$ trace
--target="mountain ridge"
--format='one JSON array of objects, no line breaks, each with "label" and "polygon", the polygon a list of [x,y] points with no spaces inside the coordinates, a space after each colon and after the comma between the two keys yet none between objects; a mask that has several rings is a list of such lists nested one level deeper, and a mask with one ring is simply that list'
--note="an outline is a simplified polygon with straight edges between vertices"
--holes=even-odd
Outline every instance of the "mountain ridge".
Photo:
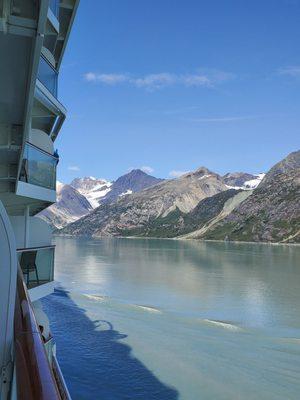
[{"label": "mountain ridge", "polygon": [[118,236],[136,226],[147,226],[148,220],[156,218],[160,216],[163,217],[178,208],[183,212],[189,212],[197,205],[200,200],[228,189],[222,180],[221,176],[211,171],[204,167],[200,167],[196,171],[188,173],[178,178],[162,181],[151,187],[146,188],[139,192],[125,196],[110,204],[104,203],[95,210],[85,217],[74,223],[67,226],[62,232],[74,234],[86,234],[96,236]]},{"label": "mountain ridge", "polygon": [[[60,232],[64,234],[86,235],[95,237],[110,236],[134,236],[191,238],[205,240],[226,240],[249,241],[278,242],[298,242],[300,229],[300,206],[299,202],[300,172],[300,150],[290,154],[271,168],[266,175],[262,174],[256,175],[241,173],[226,174],[227,181],[221,176],[202,166],[193,172],[189,172],[176,179],[169,179],[135,193],[119,197],[116,201],[100,205],[97,209],[67,226]],[[239,184],[244,186],[231,188],[228,183]],[[245,187],[245,182],[254,182],[250,187]],[[237,180],[229,183],[228,178]]]},{"label": "mountain ridge", "polygon": [[225,218],[221,221],[211,230],[202,235],[197,236],[197,238],[220,240],[254,241],[271,242],[300,242],[300,150],[290,154],[282,160],[275,164],[266,175],[259,186],[253,191],[252,195],[243,202]]}]

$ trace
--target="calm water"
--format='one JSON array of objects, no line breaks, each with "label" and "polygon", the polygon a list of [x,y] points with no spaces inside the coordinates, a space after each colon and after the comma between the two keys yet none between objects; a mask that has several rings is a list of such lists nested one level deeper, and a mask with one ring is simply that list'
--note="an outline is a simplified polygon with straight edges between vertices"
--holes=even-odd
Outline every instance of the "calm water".
[{"label": "calm water", "polygon": [[57,341],[59,360],[73,399],[113,400],[124,399],[162,400],[241,399],[300,400],[300,247],[217,243],[200,243],[193,241],[118,239],[90,240],[86,239],[56,238],[56,279],[59,283],[58,291],[44,300],[44,306],[50,315],[51,325]]}]

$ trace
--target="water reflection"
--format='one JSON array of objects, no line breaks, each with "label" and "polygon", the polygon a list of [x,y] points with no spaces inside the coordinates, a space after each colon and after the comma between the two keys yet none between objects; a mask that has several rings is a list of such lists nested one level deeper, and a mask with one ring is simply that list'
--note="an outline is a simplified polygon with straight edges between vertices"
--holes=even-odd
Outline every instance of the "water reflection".
[{"label": "water reflection", "polygon": [[[300,327],[300,315],[298,308],[291,305],[300,304],[300,251],[299,247],[224,243],[208,243],[193,241],[159,240],[147,239],[108,239],[96,240],[65,238],[57,238],[56,260],[64,260],[64,264],[56,263],[56,278],[66,284],[68,288],[84,292],[115,297],[131,303],[145,303],[168,310],[187,313],[213,319],[233,320],[240,324],[248,326],[281,326]],[[73,284],[68,280],[71,275]]]},{"label": "water reflection", "polygon": [[300,389],[300,315],[299,311],[300,297],[300,249],[296,247],[167,240],[113,239],[95,240],[67,238],[56,238],[56,278],[71,292],[67,295],[60,293],[46,299],[44,303],[51,317],[51,325],[58,342],[63,371],[70,384],[75,399],[137,399],[230,400],[234,399],[253,400],[261,399],[280,400],[285,399],[298,400]]}]

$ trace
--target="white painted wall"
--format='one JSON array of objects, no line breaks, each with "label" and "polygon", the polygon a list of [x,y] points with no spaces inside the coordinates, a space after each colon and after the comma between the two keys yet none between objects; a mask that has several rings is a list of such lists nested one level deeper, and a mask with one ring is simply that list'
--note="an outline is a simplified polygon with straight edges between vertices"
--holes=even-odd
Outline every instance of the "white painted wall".
[{"label": "white painted wall", "polygon": [[[4,207],[0,200],[0,277],[0,319],[1,323],[0,336],[0,371],[12,362],[12,355],[13,337],[14,331],[13,327],[14,319],[14,312],[16,289],[17,263],[15,238],[8,216]],[[3,383],[3,379],[0,379],[0,399],[6,399],[9,388],[9,381],[11,377],[9,374],[9,370],[7,370],[8,375],[7,384]]]},{"label": "white painted wall", "polygon": [[37,217],[29,217],[28,232],[27,244],[26,246],[25,229],[26,229],[25,222],[25,216],[10,216],[10,219],[12,226],[16,239],[16,244],[17,248],[32,247],[38,247],[51,245],[52,237],[52,233],[51,229],[47,223],[41,219]]}]

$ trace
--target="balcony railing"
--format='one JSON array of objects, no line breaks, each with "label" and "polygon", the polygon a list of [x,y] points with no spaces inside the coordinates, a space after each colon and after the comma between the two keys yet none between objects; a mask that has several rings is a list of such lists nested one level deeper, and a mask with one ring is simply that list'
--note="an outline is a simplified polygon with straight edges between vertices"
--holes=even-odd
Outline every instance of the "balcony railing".
[{"label": "balcony railing", "polygon": [[53,368],[50,364],[43,343],[41,334],[35,318],[31,302],[28,295],[26,287],[24,283],[21,270],[19,269],[17,280],[14,329],[15,333],[15,346],[14,350],[15,354],[16,382],[17,398],[21,400],[60,400],[64,399],[61,394],[55,378]]},{"label": "balcony railing", "polygon": [[55,246],[49,246],[45,247],[41,247],[17,249],[19,261],[24,278],[26,284],[28,289],[30,289],[41,285],[53,281],[54,277],[54,254]]},{"label": "balcony railing", "polygon": [[21,171],[19,179],[24,182],[43,187],[48,189],[55,190],[56,188],[56,169],[58,158],[48,153],[47,153],[31,144],[26,143],[25,148]]},{"label": "balcony railing", "polygon": [[58,75],[57,71],[53,68],[49,62],[42,56],[41,55],[40,59],[37,77],[38,77],[39,81],[48,89],[55,98],[57,98],[57,93]]},{"label": "balcony railing", "polygon": [[55,379],[60,395],[62,400],[71,400],[71,397],[69,392],[65,381],[56,356],[56,344],[53,337],[51,335],[48,340],[44,341],[44,347]]}]

